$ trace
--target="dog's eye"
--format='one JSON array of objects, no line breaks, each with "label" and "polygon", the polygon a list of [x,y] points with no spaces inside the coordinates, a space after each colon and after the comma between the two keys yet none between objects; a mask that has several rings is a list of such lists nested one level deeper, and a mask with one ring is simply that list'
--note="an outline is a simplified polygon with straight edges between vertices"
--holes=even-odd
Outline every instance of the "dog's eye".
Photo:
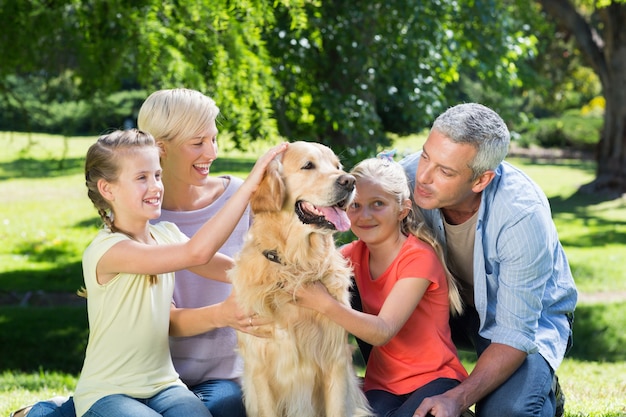
[{"label": "dog's eye", "polygon": [[313,162],[309,161],[307,161],[302,167],[301,169],[306,170],[310,170],[315,168],[315,166]]}]

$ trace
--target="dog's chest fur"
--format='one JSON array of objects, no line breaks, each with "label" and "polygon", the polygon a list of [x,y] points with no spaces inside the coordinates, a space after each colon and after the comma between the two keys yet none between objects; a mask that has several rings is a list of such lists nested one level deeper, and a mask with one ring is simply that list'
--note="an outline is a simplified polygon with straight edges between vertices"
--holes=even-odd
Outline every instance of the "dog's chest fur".
[{"label": "dog's chest fur", "polygon": [[[246,245],[237,257],[237,265],[231,274],[236,287],[236,281],[246,282],[248,287],[256,287],[257,291],[246,290],[240,299],[241,304],[250,307],[258,314],[273,317],[280,322],[287,320],[292,323],[297,317],[315,315],[312,311],[293,306],[293,291],[299,286],[318,281],[322,282],[334,297],[345,304],[349,304],[350,268],[335,246],[332,234],[316,232],[312,227],[304,225],[286,213],[261,213],[256,217],[247,237]],[[294,314],[287,315],[284,310],[295,307]],[[293,236],[301,236],[301,242],[293,241]]]}]

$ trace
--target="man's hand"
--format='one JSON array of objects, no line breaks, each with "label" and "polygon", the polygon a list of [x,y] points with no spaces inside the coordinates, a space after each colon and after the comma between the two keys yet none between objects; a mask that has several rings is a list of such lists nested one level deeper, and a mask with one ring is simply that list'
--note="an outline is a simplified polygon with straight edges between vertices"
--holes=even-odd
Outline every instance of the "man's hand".
[{"label": "man's hand", "polygon": [[415,412],[413,417],[424,417],[429,413],[436,417],[459,417],[465,409],[474,404],[497,388],[505,381],[519,368],[526,358],[526,353],[504,344],[492,343],[486,349],[479,358],[469,377],[456,387],[440,395],[426,398]]},{"label": "man's hand", "polygon": [[446,393],[424,399],[414,414],[414,417],[425,417],[429,414],[436,417],[459,417],[462,413],[464,409],[462,404],[461,404],[452,396],[447,393]]}]

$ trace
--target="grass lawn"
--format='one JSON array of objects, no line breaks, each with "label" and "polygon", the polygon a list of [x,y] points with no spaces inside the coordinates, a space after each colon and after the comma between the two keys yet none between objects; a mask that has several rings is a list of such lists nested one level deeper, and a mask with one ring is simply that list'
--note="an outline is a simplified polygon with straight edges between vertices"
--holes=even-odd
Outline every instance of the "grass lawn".
[{"label": "grass lawn", "polygon": [[[0,133],[0,302],[0,357],[0,416],[8,415],[11,410],[34,401],[72,392],[81,364],[87,336],[86,314],[84,306],[51,307],[19,306],[20,301],[34,300],[38,292],[72,292],[82,285],[81,252],[98,230],[99,220],[86,195],[82,167],[84,153],[95,138],[63,138],[56,136]],[[594,164],[575,161],[563,161],[556,163],[533,163],[520,159],[511,159],[512,163],[521,167],[540,184],[550,198],[556,224],[581,293],[581,300],[576,314],[574,347],[558,372],[567,398],[566,416],[626,417],[626,271],[622,260],[626,251],[626,199],[605,200],[577,194],[575,189],[594,178]],[[265,146],[259,146],[253,153],[229,152],[216,161],[213,172],[226,172],[244,177]],[[420,149],[423,136],[396,139],[395,145],[401,154]],[[473,366],[472,357],[463,358],[468,369]]]}]

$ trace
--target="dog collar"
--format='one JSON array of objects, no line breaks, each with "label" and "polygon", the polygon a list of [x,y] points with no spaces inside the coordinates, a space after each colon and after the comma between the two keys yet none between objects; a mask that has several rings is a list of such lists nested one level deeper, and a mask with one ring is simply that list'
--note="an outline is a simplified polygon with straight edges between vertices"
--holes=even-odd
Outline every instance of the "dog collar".
[{"label": "dog collar", "polygon": [[280,264],[282,264],[282,262],[279,255],[278,254],[277,250],[264,250],[262,253],[267,260]]}]

